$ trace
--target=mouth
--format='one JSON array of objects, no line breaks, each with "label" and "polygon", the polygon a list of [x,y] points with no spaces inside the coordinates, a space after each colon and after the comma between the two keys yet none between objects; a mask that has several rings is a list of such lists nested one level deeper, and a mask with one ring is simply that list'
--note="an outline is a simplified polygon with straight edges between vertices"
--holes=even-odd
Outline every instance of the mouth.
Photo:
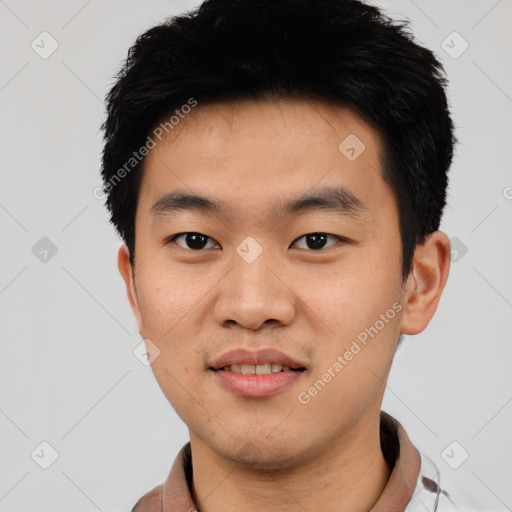
[{"label": "mouth", "polygon": [[269,348],[253,352],[243,349],[230,351],[222,356],[214,363],[208,367],[214,377],[214,382],[231,393],[240,397],[258,399],[269,397],[278,393],[304,378],[307,373],[307,368],[299,362],[284,354]]},{"label": "mouth", "polygon": [[287,372],[292,371],[296,372],[303,371],[307,369],[303,362],[301,362],[286,354],[271,347],[263,348],[256,350],[249,350],[246,346],[226,352],[208,365],[208,368],[216,372],[228,372],[245,375],[267,375],[273,373]]},{"label": "mouth", "polygon": [[254,364],[233,364],[225,366],[221,368],[210,368],[211,370],[228,372],[245,375],[265,375],[290,371],[297,372],[305,371],[306,367],[292,367],[274,363]]},{"label": "mouth", "polygon": [[308,369],[304,364],[291,356],[271,347],[262,348],[254,350],[247,347],[240,347],[224,353],[213,362],[208,365],[215,385],[220,385],[224,390],[240,397],[257,399],[269,397],[287,389],[299,380],[303,380],[308,373]]}]

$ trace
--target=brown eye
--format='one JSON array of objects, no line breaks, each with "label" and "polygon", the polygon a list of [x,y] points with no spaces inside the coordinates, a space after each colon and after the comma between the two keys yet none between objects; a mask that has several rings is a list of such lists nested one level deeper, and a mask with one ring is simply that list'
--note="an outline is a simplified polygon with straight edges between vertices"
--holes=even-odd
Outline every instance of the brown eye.
[{"label": "brown eye", "polygon": [[[199,251],[205,248],[212,248],[207,246],[209,241],[214,242],[211,238],[203,234],[194,232],[184,233],[176,235],[169,240],[174,241],[177,245],[185,249],[190,249],[195,251]],[[180,240],[180,242],[177,241]]]},{"label": "brown eye", "polygon": [[[306,246],[298,247],[297,248],[303,249],[320,250],[335,244],[338,241],[342,239],[336,236],[324,233],[311,233],[302,236],[295,241],[294,244],[297,244],[299,240],[304,239]],[[336,240],[329,245],[325,246],[329,238]]]}]

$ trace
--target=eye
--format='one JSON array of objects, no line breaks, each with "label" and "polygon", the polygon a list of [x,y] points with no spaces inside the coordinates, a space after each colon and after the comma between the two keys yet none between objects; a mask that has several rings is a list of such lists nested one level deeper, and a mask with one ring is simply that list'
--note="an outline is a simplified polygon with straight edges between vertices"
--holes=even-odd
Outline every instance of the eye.
[{"label": "eye", "polygon": [[[337,236],[324,233],[311,233],[302,236],[292,243],[292,245],[296,244],[302,239],[304,239],[306,243],[306,247],[296,247],[302,249],[306,249],[319,250],[334,245],[338,241],[342,241],[343,239]],[[329,237],[335,240],[335,242],[329,245],[325,245]]]},{"label": "eye", "polygon": [[168,239],[168,242],[175,242],[179,246],[185,249],[189,249],[197,251],[207,248],[212,248],[212,246],[208,246],[208,241],[214,242],[214,240],[207,236],[203,234],[195,232],[190,232],[186,233],[178,234]]},{"label": "eye", "polygon": [[[201,233],[195,232],[187,232],[172,236],[166,242],[174,242],[179,246],[185,249],[196,251],[200,251],[204,249],[219,247],[219,244],[209,237]],[[337,241],[344,241],[341,237],[324,233],[309,233],[295,240],[292,244],[293,245],[300,249],[310,249],[316,251],[327,248],[336,244]],[[334,241],[330,244],[327,244],[329,238]],[[298,245],[303,238],[302,247]]]}]

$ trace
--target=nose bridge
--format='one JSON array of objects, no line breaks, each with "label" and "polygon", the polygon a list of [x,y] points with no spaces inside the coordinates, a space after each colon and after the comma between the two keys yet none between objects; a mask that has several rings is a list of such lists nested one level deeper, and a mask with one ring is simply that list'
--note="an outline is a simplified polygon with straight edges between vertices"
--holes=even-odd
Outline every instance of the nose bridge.
[{"label": "nose bridge", "polygon": [[286,280],[278,275],[284,273],[270,249],[258,249],[250,239],[245,246],[242,242],[237,249],[237,253],[233,255],[232,269],[226,276],[220,289],[220,294],[215,306],[215,315],[218,322],[222,325],[230,323],[236,323],[246,328],[257,329],[265,323],[272,320],[284,325],[289,324],[293,319],[295,312],[295,303],[293,294],[285,284]]},{"label": "nose bridge", "polygon": [[259,295],[264,296],[266,295],[271,296],[279,292],[276,281],[280,282],[275,276],[277,268],[275,258],[272,258],[271,251],[267,249],[253,261],[244,259],[244,257],[239,255],[234,258],[232,276],[237,291],[243,295],[248,294],[255,296]]}]

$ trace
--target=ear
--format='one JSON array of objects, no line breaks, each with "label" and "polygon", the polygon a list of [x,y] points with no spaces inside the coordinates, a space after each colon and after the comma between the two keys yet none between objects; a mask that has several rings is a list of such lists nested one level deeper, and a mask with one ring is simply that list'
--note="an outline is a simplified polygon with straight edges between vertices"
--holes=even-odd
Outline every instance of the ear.
[{"label": "ear", "polygon": [[401,333],[409,335],[418,334],[426,328],[435,312],[448,277],[451,258],[450,241],[447,235],[439,230],[427,236],[424,243],[416,245],[411,272],[407,278],[404,288],[404,307],[400,329]]},{"label": "ear", "polygon": [[118,267],[125,284],[128,299],[133,312],[137,320],[138,330],[141,335],[142,325],[142,318],[135,283],[135,274],[133,266],[130,260],[130,253],[127,245],[122,245],[118,252]]}]

